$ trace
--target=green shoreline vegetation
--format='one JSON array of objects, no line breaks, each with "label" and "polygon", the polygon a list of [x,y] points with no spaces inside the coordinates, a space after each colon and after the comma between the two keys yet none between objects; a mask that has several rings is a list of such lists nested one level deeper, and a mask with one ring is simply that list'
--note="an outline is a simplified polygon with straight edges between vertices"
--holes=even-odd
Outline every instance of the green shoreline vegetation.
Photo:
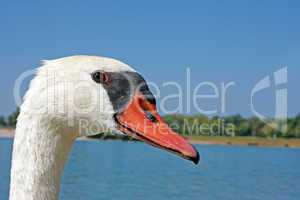
[{"label": "green shoreline vegetation", "polygon": [[286,127],[284,130],[284,121],[278,120],[273,120],[269,119],[267,123],[263,121],[256,117],[244,118],[240,115],[229,116],[223,117],[214,117],[210,118],[202,115],[184,116],[186,115],[167,115],[163,117],[167,123],[176,131],[183,135],[192,136],[238,136],[242,137],[247,136],[263,137],[268,138],[300,138],[300,115],[295,116],[297,117],[287,119]]},{"label": "green shoreline vegetation", "polygon": [[[295,117],[287,119],[286,128],[282,130],[282,122],[278,120],[269,120],[268,123],[262,121],[258,118],[254,117],[248,118],[244,118],[240,115],[221,117],[214,117],[210,118],[202,115],[185,116],[187,115],[168,115],[164,116],[164,120],[168,123],[173,130],[179,133],[191,141],[192,143],[207,144],[236,145],[261,146],[299,147],[300,147],[300,114]],[[0,128],[14,128],[16,124],[16,120],[20,110],[18,109],[7,117],[0,116]],[[104,134],[100,134],[92,138],[108,140],[115,139],[126,141],[135,140],[129,137],[117,136]]]},{"label": "green shoreline vegetation", "polygon": [[0,117],[0,128],[13,128],[15,127],[17,122],[17,118],[19,114],[19,108],[17,108],[16,111],[15,111],[7,117],[1,116]]}]

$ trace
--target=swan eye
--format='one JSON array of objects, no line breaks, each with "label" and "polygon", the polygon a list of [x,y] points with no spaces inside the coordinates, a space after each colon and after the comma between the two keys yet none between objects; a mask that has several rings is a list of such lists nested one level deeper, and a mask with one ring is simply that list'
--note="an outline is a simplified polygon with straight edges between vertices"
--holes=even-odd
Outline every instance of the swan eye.
[{"label": "swan eye", "polygon": [[104,72],[97,71],[92,74],[92,79],[97,83],[105,84],[109,84],[110,80],[109,74],[108,74]]}]

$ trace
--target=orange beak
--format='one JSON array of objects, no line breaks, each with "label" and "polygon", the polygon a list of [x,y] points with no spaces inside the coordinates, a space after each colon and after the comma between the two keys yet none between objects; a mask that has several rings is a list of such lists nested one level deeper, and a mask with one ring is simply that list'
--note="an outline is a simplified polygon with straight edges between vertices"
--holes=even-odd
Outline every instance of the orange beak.
[{"label": "orange beak", "polygon": [[140,92],[134,96],[132,100],[124,111],[116,115],[115,119],[119,126],[119,130],[126,134],[151,145],[168,151],[176,154],[184,158],[192,161],[197,165],[199,161],[199,154],[197,150],[185,139],[181,136],[174,132],[163,120],[157,112],[155,105],[146,100],[146,99]]}]

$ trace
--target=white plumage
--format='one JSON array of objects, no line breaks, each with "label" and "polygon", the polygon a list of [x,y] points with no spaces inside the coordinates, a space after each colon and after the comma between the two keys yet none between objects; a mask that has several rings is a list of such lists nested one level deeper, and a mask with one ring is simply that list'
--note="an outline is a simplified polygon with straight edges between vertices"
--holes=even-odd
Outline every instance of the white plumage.
[{"label": "white plumage", "polygon": [[199,160],[199,154],[195,148],[170,128],[166,124],[157,112],[154,98],[143,78],[130,67],[123,63],[114,59],[94,56],[73,56],[55,60],[47,61],[39,69],[36,76],[32,81],[28,90],[21,108],[16,129],[13,151],[10,192],[10,200],[54,200],[58,198],[60,187],[60,180],[64,165],[75,139],[82,136],[88,136],[104,132],[112,131],[118,133],[122,132],[152,145],[174,153],[197,164]]},{"label": "white plumage", "polygon": [[[106,92],[101,85],[93,83],[89,75],[96,70],[112,71],[135,71],[127,65],[117,60],[109,58],[94,56],[72,56],[49,61],[44,61],[42,66],[38,69],[36,77],[32,80],[29,88],[25,96],[18,121],[13,148],[13,153],[11,174],[10,197],[11,200],[18,200],[22,199],[31,200],[40,200],[42,199],[53,200],[58,198],[60,183],[60,178],[64,164],[73,143],[77,137],[95,134],[103,131],[103,129],[109,129],[118,132],[115,128],[115,123],[112,118],[113,110]],[[86,127],[86,124],[92,126],[92,128]]]}]

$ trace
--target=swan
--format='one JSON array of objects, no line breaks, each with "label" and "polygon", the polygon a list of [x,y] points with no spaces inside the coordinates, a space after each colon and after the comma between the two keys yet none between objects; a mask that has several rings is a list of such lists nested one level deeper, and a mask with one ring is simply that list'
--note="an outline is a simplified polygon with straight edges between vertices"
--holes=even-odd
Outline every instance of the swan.
[{"label": "swan", "polygon": [[76,55],[52,60],[43,61],[42,66],[38,68],[35,76],[30,83],[29,88],[24,97],[17,123],[15,134],[11,167],[10,200],[58,200],[60,188],[60,181],[64,166],[72,146],[77,137],[90,136],[103,132],[111,132],[128,135],[154,146],[176,154],[197,164],[199,160],[199,154],[196,149],[183,138],[171,130],[162,119],[156,109],[156,101],[145,81],[141,75],[127,64],[112,58],[93,56]]}]

